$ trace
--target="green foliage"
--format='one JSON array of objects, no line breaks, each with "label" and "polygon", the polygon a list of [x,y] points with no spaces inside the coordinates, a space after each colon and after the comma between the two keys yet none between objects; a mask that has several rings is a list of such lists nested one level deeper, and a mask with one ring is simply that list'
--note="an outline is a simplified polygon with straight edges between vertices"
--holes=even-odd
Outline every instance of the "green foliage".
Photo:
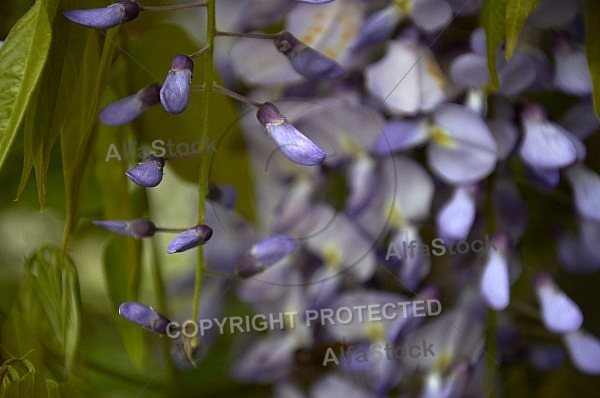
[{"label": "green foliage", "polygon": [[488,67],[490,71],[492,89],[499,89],[499,83],[496,65],[497,59],[497,50],[502,43],[506,41],[505,55],[506,59],[511,59],[517,44],[519,36],[527,18],[537,5],[537,0],[484,0],[481,13],[481,23],[486,33],[486,39]]},{"label": "green foliage", "polygon": [[593,99],[595,112],[600,118],[600,23],[600,2],[596,1],[588,1],[586,11],[585,9],[586,50],[590,72],[593,84]]},{"label": "green foliage", "polygon": [[51,37],[50,22],[46,7],[46,1],[38,0],[16,24],[10,32],[4,44],[0,49],[0,166],[1,168],[14,140],[29,104],[32,99],[36,85],[42,73],[49,52]]},{"label": "green foliage", "polygon": [[81,304],[77,271],[71,259],[55,247],[42,246],[24,264],[25,275],[8,320],[3,329],[3,341],[8,352],[24,355],[32,350],[33,362],[36,368],[47,362],[54,368],[62,369],[58,373],[61,378],[69,375],[74,370],[79,348],[81,324]]},{"label": "green foliage", "polygon": [[535,8],[539,0],[507,0],[506,5],[506,46],[505,53],[507,60],[511,57],[516,47],[519,37],[519,36],[527,18]]}]

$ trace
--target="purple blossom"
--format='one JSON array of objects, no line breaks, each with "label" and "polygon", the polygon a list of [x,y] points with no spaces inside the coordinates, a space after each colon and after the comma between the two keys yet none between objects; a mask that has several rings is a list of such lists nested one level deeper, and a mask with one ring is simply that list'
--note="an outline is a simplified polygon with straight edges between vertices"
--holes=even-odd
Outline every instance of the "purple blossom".
[{"label": "purple blossom", "polygon": [[583,316],[578,306],[563,292],[555,285],[551,277],[547,274],[542,274],[536,279],[535,284],[536,291],[541,307],[542,320],[547,329],[552,332],[562,334],[572,332],[578,330],[583,322]]},{"label": "purple blossom", "polygon": [[167,326],[171,321],[153,309],[153,308],[137,302],[125,302],[120,305],[119,310],[119,315],[128,320],[160,334],[167,334]]},{"label": "purple blossom", "polygon": [[564,339],[570,357],[577,369],[587,374],[596,375],[600,375],[600,361],[597,360],[600,358],[600,340],[594,336],[584,331],[579,330],[565,335]]},{"label": "purple blossom", "polygon": [[122,1],[112,4],[104,8],[100,8],[80,10],[70,10],[63,13],[65,17],[72,21],[84,26],[99,29],[108,29],[135,19],[139,15],[140,8],[139,3],[132,1]]},{"label": "purple blossom", "polygon": [[178,235],[168,246],[167,251],[170,254],[183,252],[203,244],[207,242],[211,238],[213,231],[208,225],[201,224],[187,230]]},{"label": "purple blossom", "polygon": [[268,134],[277,144],[279,149],[291,160],[299,164],[311,166],[322,164],[327,154],[325,152],[288,122],[286,119],[272,103],[266,102],[257,110],[257,117],[260,122],[266,129]]},{"label": "purple blossom", "polygon": [[303,43],[290,33],[284,30],[275,41],[275,45],[279,51],[287,57],[296,71],[308,79],[336,79],[340,78],[345,74],[345,70],[335,61]]},{"label": "purple blossom", "polygon": [[146,219],[130,220],[93,220],[94,225],[103,227],[111,231],[125,236],[129,236],[137,238],[150,237],[154,235],[157,229],[152,221]]},{"label": "purple blossom", "polygon": [[183,112],[188,106],[190,95],[190,85],[194,67],[193,60],[186,55],[178,54],[173,58],[171,67],[163,84],[160,90],[160,101],[167,112],[175,115]]},{"label": "purple blossom", "polygon": [[164,158],[151,155],[137,165],[127,170],[125,174],[136,184],[145,187],[155,187],[162,181],[163,173],[163,168],[165,164]]},{"label": "purple blossom", "polygon": [[130,122],[139,116],[143,112],[160,101],[159,96],[159,92],[161,87],[158,83],[153,83],[139,91],[135,94],[122,99],[110,104],[101,110],[99,117],[102,122],[108,125],[117,126],[125,124]]}]

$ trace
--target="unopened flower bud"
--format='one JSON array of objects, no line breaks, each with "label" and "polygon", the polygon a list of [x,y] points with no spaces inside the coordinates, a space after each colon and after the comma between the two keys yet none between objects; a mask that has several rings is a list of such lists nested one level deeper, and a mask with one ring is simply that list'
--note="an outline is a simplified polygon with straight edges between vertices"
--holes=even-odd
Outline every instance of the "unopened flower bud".
[{"label": "unopened flower bud", "polygon": [[284,30],[275,41],[276,48],[288,58],[293,68],[300,74],[309,79],[337,79],[342,77],[345,73],[344,68],[335,61],[302,42],[290,33]]},{"label": "unopened flower bud", "polygon": [[166,328],[171,321],[150,307],[140,303],[134,302],[125,302],[120,305],[119,310],[119,315],[130,321],[140,325],[157,333],[166,334]]},{"label": "unopened flower bud", "polygon": [[99,116],[101,121],[105,124],[113,126],[123,125],[130,122],[139,116],[143,112],[160,101],[159,92],[161,87],[160,84],[153,83],[134,94],[110,104],[101,111]]},{"label": "unopened flower bud", "polygon": [[63,13],[65,17],[72,21],[84,26],[99,29],[108,29],[127,22],[137,18],[140,9],[138,3],[133,1],[121,1],[102,8],[78,10],[68,10]]},{"label": "unopened flower bud", "polygon": [[208,188],[207,199],[213,202],[219,203],[229,210],[235,207],[237,200],[237,194],[235,189],[233,186],[225,185],[216,185],[209,182]]},{"label": "unopened flower bud", "polygon": [[103,227],[111,231],[125,236],[129,236],[137,238],[150,237],[154,235],[157,229],[155,225],[152,221],[145,219],[139,219],[135,220],[93,220],[94,225]]},{"label": "unopened flower bud", "polygon": [[163,174],[163,168],[165,164],[164,158],[151,155],[132,168],[126,171],[126,175],[136,184],[146,187],[155,187],[161,182]]},{"label": "unopened flower bud", "polygon": [[306,165],[319,165],[325,160],[326,154],[324,151],[289,123],[286,119],[272,103],[267,102],[260,106],[257,112],[257,118],[265,127],[269,136],[275,141],[281,151],[291,160],[299,164]]},{"label": "unopened flower bud", "polygon": [[261,272],[268,267],[277,263],[293,252],[297,245],[295,240],[288,236],[272,236],[254,244],[248,253],[236,268],[236,273],[241,276],[245,277],[249,277]]},{"label": "unopened flower bud", "polygon": [[183,252],[202,244],[206,243],[211,238],[213,231],[208,225],[201,224],[187,230],[180,234],[168,245],[167,252],[171,254]]},{"label": "unopened flower bud", "polygon": [[550,331],[556,333],[567,333],[575,331],[579,329],[583,322],[583,316],[578,306],[561,290],[556,285],[550,275],[546,274],[542,274],[536,278],[535,283],[536,292],[540,303],[542,320],[546,328]]},{"label": "unopened flower bud", "polygon": [[160,100],[166,111],[172,114],[178,114],[184,111],[188,106],[190,95],[190,87],[194,64],[192,59],[186,55],[178,54],[173,58],[171,68],[160,90]]}]

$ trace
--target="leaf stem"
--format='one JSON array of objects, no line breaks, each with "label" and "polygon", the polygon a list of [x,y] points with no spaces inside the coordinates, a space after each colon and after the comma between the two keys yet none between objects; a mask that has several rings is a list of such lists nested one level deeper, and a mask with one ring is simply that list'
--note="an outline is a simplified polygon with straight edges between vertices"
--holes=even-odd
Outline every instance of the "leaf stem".
[{"label": "leaf stem", "polygon": [[252,106],[259,107],[263,105],[263,103],[247,97],[219,85],[213,84],[214,91],[218,92],[238,101]]},{"label": "leaf stem", "polygon": [[280,37],[282,35],[279,33],[275,34],[253,33],[241,33],[233,32],[217,31],[216,36],[243,38],[259,39],[266,40],[274,40]]}]

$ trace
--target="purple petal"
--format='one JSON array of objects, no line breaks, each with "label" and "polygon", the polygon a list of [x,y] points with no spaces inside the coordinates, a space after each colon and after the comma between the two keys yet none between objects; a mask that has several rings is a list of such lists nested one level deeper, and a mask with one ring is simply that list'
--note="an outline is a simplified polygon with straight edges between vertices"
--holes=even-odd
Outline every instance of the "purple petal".
[{"label": "purple petal", "polygon": [[581,164],[579,164],[570,168],[566,171],[566,175],[572,187],[574,195],[575,203],[578,213],[582,216],[595,221],[600,221],[600,177],[598,174]]},{"label": "purple petal", "polygon": [[70,10],[63,13],[65,17],[72,21],[84,26],[99,29],[108,29],[135,19],[139,13],[139,3],[131,1],[122,1],[110,5],[104,8],[100,8],[80,10]]},{"label": "purple petal", "polygon": [[274,105],[270,103],[265,103],[257,110],[257,118],[265,127],[269,136],[275,141],[281,151],[291,160],[299,164],[312,166],[321,164],[325,160],[326,154],[323,150],[299,131],[282,116]]},{"label": "purple petal", "polygon": [[333,1],[335,0],[296,0],[296,1],[313,4],[323,4],[328,3]]},{"label": "purple petal", "polygon": [[442,29],[449,23],[452,18],[452,8],[445,0],[422,0],[420,1],[412,1],[413,8],[410,12],[411,18],[416,25],[427,33],[432,33]]},{"label": "purple petal", "polygon": [[279,335],[266,337],[246,346],[248,351],[240,355],[236,356],[236,360],[233,365],[232,374],[235,379],[241,381],[250,381],[273,382],[285,376],[293,365],[294,355],[297,343],[290,334],[281,334]]},{"label": "purple petal", "polygon": [[547,329],[552,332],[561,334],[575,331],[579,329],[583,322],[583,316],[578,306],[563,292],[555,285],[551,277],[546,274],[542,274],[535,281],[537,295],[540,302],[541,308],[542,321]]},{"label": "purple petal", "polygon": [[168,245],[167,252],[171,254],[183,252],[205,243],[210,239],[213,233],[212,229],[208,226],[202,224],[187,230],[180,234]]},{"label": "purple petal", "polygon": [[272,236],[253,245],[250,251],[250,255],[260,264],[268,266],[275,264],[295,250],[297,245],[295,240],[293,238],[286,236]]},{"label": "purple petal", "polygon": [[588,96],[592,91],[592,83],[586,54],[584,49],[570,48],[570,44],[565,43],[558,48],[555,53],[555,77],[554,81],[556,86],[567,93],[582,96]]},{"label": "purple petal", "polygon": [[588,333],[580,330],[581,331],[576,331],[565,336],[565,343],[571,359],[577,369],[586,374],[599,375],[600,373],[600,340]]},{"label": "purple petal", "polygon": [[455,84],[471,88],[477,88],[482,86],[488,82],[490,77],[486,57],[472,53],[467,53],[459,56],[453,60],[450,66],[450,75]]},{"label": "purple petal", "polygon": [[501,85],[500,92],[508,97],[514,97],[533,84],[536,78],[536,69],[534,64],[526,53],[516,52],[508,62],[504,63],[504,57],[498,57],[498,74]]},{"label": "purple petal", "polygon": [[370,157],[362,157],[351,163],[348,169],[348,188],[349,192],[346,204],[346,214],[351,217],[363,211],[373,198],[376,190],[378,181],[375,169],[375,163]]},{"label": "purple petal", "polygon": [[345,74],[344,68],[332,59],[322,54],[316,50],[300,41],[290,33],[286,31],[274,42],[279,51],[286,55],[290,61],[294,69],[303,76],[309,79],[337,79],[341,77]]},{"label": "purple petal", "polygon": [[134,302],[125,302],[120,305],[119,310],[119,315],[130,321],[138,324],[157,333],[163,334],[167,333],[166,327],[171,321],[150,307],[140,303]]},{"label": "purple petal", "polygon": [[592,100],[584,100],[571,107],[563,116],[560,123],[563,126],[581,140],[585,140],[587,138],[594,132],[600,128],[600,120],[596,115],[594,109]]},{"label": "purple petal", "polygon": [[221,185],[209,184],[209,188],[207,198],[213,202],[219,203],[227,209],[233,209],[237,202],[237,194],[235,189],[233,186],[225,185]]},{"label": "purple petal", "polygon": [[451,239],[455,241],[459,241],[465,239],[468,235],[475,218],[475,202],[473,197],[466,188],[456,188],[452,196],[449,201],[445,203],[438,214],[437,218],[438,234],[446,240]]},{"label": "purple petal", "polygon": [[440,132],[441,136],[433,136],[433,142],[428,146],[427,155],[428,163],[436,175],[449,184],[456,185],[472,184],[484,178],[492,172],[496,163],[497,146],[488,127],[479,114],[465,107],[453,104],[446,104],[439,107],[434,113],[435,129]]},{"label": "purple petal", "polygon": [[394,152],[412,148],[426,142],[429,136],[424,122],[415,120],[392,120],[384,125],[382,133],[378,137],[373,146],[372,151],[378,155],[388,155]]},{"label": "purple petal", "polygon": [[193,61],[188,57],[179,53],[173,59],[171,68],[160,91],[160,100],[166,111],[172,114],[178,114],[184,111],[188,106],[190,95],[190,87],[193,70]]},{"label": "purple petal", "polygon": [[498,150],[498,156],[499,160],[503,160],[507,158],[516,146],[519,136],[517,128],[512,121],[504,119],[493,119],[488,124],[493,136],[497,144]]},{"label": "purple petal", "polygon": [[403,15],[395,4],[393,4],[383,9],[379,10],[368,16],[361,27],[361,29],[353,45],[353,49],[359,49],[376,44],[390,37],[394,31],[396,27],[403,17]]},{"label": "purple petal", "polygon": [[137,238],[148,237],[153,236],[156,231],[156,227],[152,221],[143,219],[129,221],[125,220],[93,220],[94,225],[103,227],[111,231],[125,236],[129,236]]},{"label": "purple petal", "polygon": [[160,85],[155,83],[148,86],[137,92],[137,93],[110,104],[100,111],[99,118],[105,124],[113,126],[123,125],[130,122],[139,116],[144,111],[153,105],[159,102],[159,97]]},{"label": "purple petal", "polygon": [[510,284],[507,260],[505,255],[495,250],[490,250],[488,259],[484,267],[480,282],[480,292],[490,307],[497,311],[503,310],[508,306],[510,299]]},{"label": "purple petal", "polygon": [[524,162],[531,166],[546,169],[563,167],[573,163],[577,157],[577,149],[573,143],[567,131],[560,126],[547,120],[542,109],[536,105],[532,105],[525,110],[523,116],[524,138],[519,151],[520,156]]},{"label": "purple petal", "polygon": [[127,171],[125,173],[132,181],[138,185],[146,187],[155,187],[162,181],[163,173],[163,168],[165,163],[164,158],[151,155],[140,163]]}]

